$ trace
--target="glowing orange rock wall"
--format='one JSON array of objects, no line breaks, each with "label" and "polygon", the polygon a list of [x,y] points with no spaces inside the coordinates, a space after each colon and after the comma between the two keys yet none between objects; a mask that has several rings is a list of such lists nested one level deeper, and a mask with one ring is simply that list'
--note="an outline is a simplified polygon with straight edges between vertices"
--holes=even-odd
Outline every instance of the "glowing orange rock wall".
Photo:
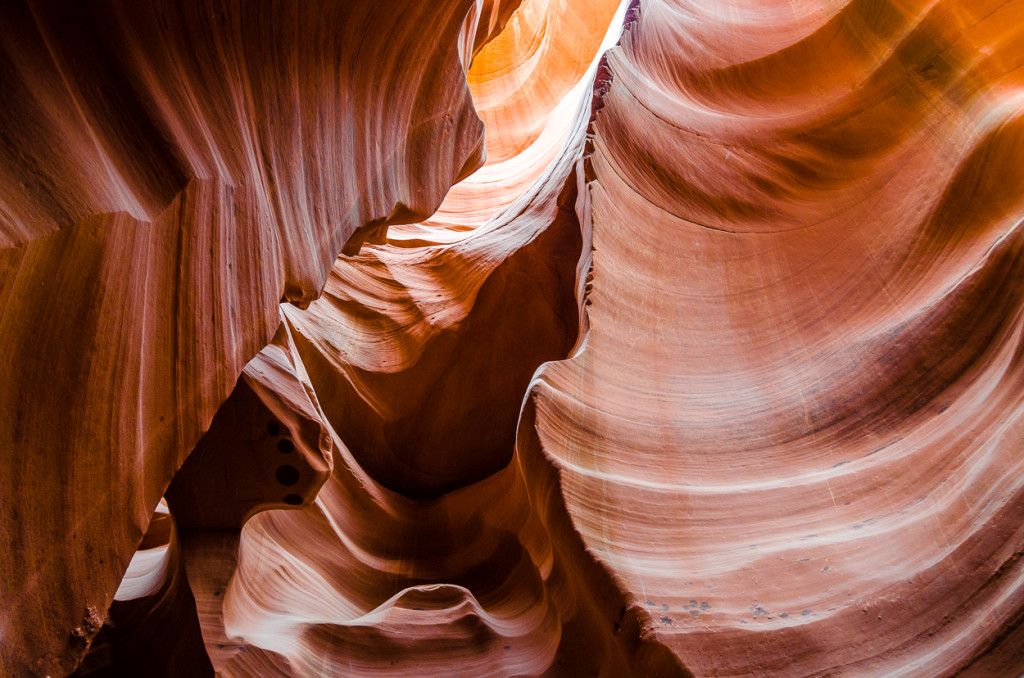
[{"label": "glowing orange rock wall", "polygon": [[584,543],[651,614],[652,633],[698,675],[1017,675],[1023,667],[1024,449],[1021,437],[1022,248],[1024,119],[1021,115],[1024,9],[1020,3],[854,1],[842,4],[645,2],[608,63],[609,83],[595,122],[583,219],[591,227],[594,246],[589,338],[579,355],[543,369],[531,392],[518,445],[540,447],[559,471],[568,512]]},{"label": "glowing orange rock wall", "polygon": [[[1024,453],[1020,439],[1022,300],[1024,2],[764,0],[601,2],[478,0],[435,7],[360,3],[273,5],[260,12],[210,4],[144,9],[99,4],[72,12],[13,5],[0,29],[0,84],[18,95],[0,109],[0,258],[0,414],[2,524],[15,549],[0,558],[0,659],[11,676],[69,671],[83,654],[115,592],[132,586],[155,549],[142,536],[164,491],[178,522],[162,587],[132,600],[135,630],[109,622],[83,672],[132,645],[162,644],[152,630],[171,611],[201,633],[208,656],[186,661],[199,639],[181,634],[178,661],[226,676],[438,675],[561,676],[1017,676],[1024,668]],[[620,44],[596,61],[624,24]]]}]

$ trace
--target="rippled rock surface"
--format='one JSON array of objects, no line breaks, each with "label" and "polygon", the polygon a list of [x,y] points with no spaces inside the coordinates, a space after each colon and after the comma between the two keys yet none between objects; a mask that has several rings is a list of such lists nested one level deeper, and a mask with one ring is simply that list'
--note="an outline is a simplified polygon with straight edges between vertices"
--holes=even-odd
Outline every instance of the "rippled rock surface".
[{"label": "rippled rock surface", "polygon": [[1024,326],[1024,2],[561,0],[414,2],[131,3],[112,0],[69,7],[18,1],[0,13],[0,502],[0,676],[89,675],[362,676],[1018,676],[1024,669],[1024,387],[1020,356]]}]

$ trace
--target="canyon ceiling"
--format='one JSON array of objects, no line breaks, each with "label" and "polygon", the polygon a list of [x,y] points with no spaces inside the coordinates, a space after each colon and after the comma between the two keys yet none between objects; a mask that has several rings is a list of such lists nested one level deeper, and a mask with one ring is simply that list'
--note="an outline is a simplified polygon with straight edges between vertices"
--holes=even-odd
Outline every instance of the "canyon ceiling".
[{"label": "canyon ceiling", "polygon": [[1024,665],[1024,0],[157,0],[8,1],[0,17],[0,676],[871,676],[1017,678]]}]

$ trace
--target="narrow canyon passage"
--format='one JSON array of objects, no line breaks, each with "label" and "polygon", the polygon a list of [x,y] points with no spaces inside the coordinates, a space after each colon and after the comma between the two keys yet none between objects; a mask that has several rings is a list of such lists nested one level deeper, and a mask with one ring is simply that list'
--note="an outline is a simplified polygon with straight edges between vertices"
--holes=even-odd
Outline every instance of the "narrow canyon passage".
[{"label": "narrow canyon passage", "polygon": [[[664,649],[642,640],[643,609],[629,607],[611,579],[585,552],[552,491],[550,469],[527,475],[513,458],[519,411],[534,372],[543,362],[567,358],[579,338],[578,276],[584,275],[576,160],[581,154],[599,54],[617,38],[626,6],[608,2],[581,30],[568,2],[522,4],[500,35],[478,55],[468,78],[487,133],[487,164],[454,188],[427,222],[394,227],[336,261],[322,297],[305,309],[281,306],[293,363],[300,365],[331,440],[333,471],[310,507],[299,512],[274,508],[249,518],[236,538],[207,516],[222,516],[224,496],[201,482],[226,446],[246,449],[228,438],[195,451],[169,492],[174,513],[183,517],[185,547],[214,668],[221,675],[259,675],[269,666],[287,675],[427,674],[443,671],[458,675],[639,674],[685,675],[681,665]],[[237,550],[237,569],[222,564],[225,546]],[[494,78],[517,83],[504,96]],[[539,48],[521,36],[532,32],[545,42]],[[528,81],[506,72],[529,67]],[[507,31],[521,37],[502,46]],[[217,583],[201,580],[219,569]],[[567,36],[560,23],[579,32]],[[278,438],[259,429],[259,438]]]},{"label": "narrow canyon passage", "polygon": [[1024,670],[1024,463],[1021,349],[1024,332],[1024,0],[445,0],[441,2],[97,2],[67,6],[19,0],[0,11],[0,421],[0,676],[877,676],[1018,678]]}]

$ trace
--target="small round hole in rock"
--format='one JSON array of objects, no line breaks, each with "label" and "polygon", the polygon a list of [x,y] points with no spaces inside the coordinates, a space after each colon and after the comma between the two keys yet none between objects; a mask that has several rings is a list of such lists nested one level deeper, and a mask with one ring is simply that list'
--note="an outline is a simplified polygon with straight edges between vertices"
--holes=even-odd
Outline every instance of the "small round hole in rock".
[{"label": "small round hole in rock", "polygon": [[278,442],[277,447],[278,451],[282,453],[291,453],[294,449],[294,445],[291,441],[287,439],[283,439]]},{"label": "small round hole in rock", "polygon": [[280,426],[279,422],[275,421],[269,421],[266,428],[268,433],[272,436],[276,436],[280,435]]},{"label": "small round hole in rock", "polygon": [[297,469],[290,465],[282,465],[276,470],[275,475],[276,478],[279,483],[286,486],[291,486],[298,482],[299,478],[299,473]]},{"label": "small round hole in rock", "polygon": [[284,503],[295,506],[300,505],[303,501],[301,496],[297,494],[288,494],[283,499]]}]

